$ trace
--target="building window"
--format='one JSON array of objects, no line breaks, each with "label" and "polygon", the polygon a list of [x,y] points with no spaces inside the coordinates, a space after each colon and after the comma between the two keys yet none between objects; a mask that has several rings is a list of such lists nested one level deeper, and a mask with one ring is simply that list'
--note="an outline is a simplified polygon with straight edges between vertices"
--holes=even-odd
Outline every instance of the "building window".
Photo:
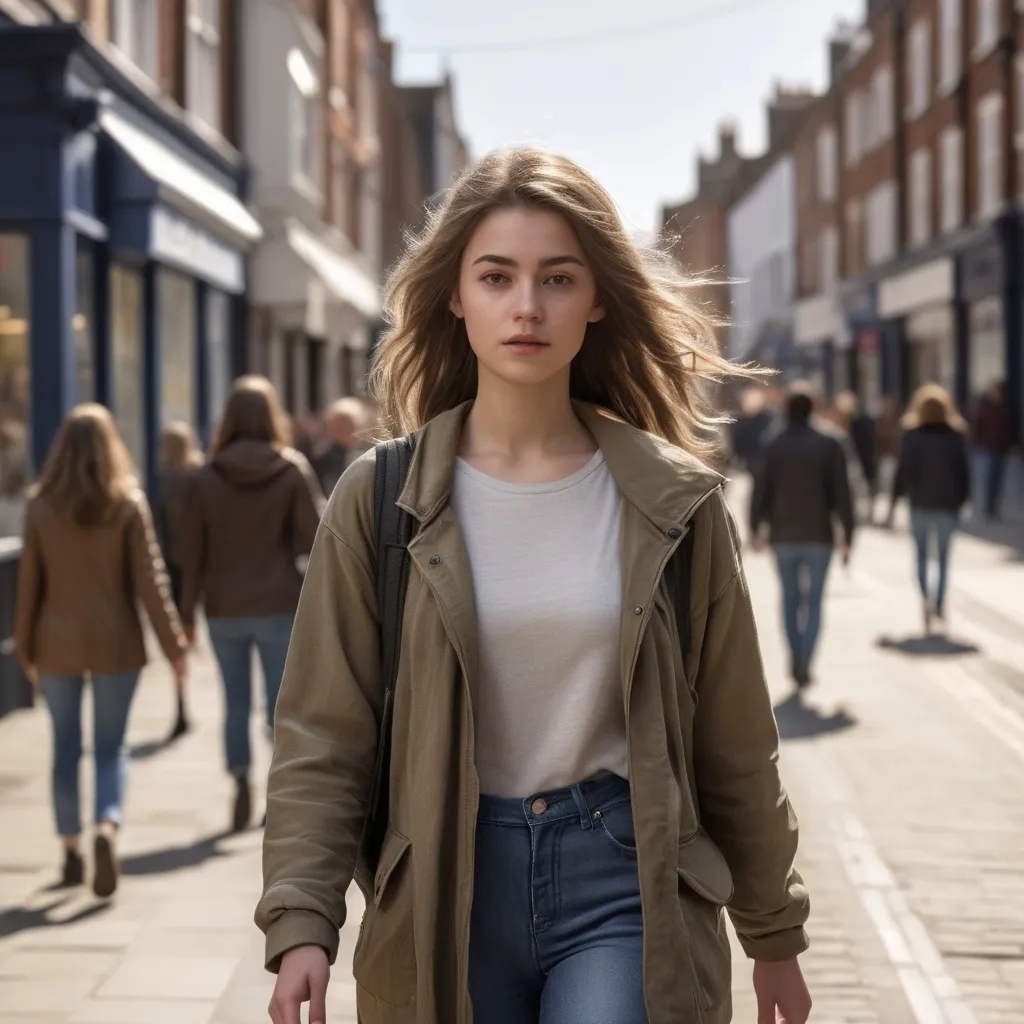
[{"label": "building window", "polygon": [[998,44],[1000,33],[1000,0],[976,0],[976,34],[974,55],[976,60],[984,58]]},{"label": "building window", "polygon": [[819,130],[817,137],[817,196],[819,201],[825,203],[834,201],[836,197],[837,183],[837,141],[835,129],[830,125]]},{"label": "building window", "polygon": [[844,107],[846,166],[852,167],[858,164],[863,154],[863,94],[857,90],[850,93],[846,98]]},{"label": "building window", "polygon": [[112,39],[117,48],[136,66],[153,80],[157,81],[159,68],[158,31],[158,0],[113,0],[113,26]]},{"label": "building window", "polygon": [[846,222],[845,241],[845,276],[854,278],[861,268],[861,254],[863,223],[863,202],[858,198],[849,200],[846,205],[845,218]]},{"label": "building window", "polygon": [[894,129],[894,94],[892,68],[887,65],[877,69],[872,78],[871,90],[873,113],[872,145],[881,145],[892,137]]},{"label": "building window", "polygon": [[287,64],[290,77],[290,136],[292,145],[291,164],[293,177],[314,188],[319,188],[319,138],[321,131],[320,108],[320,83],[316,72],[302,53],[295,48],[288,53]]},{"label": "building window", "polygon": [[208,403],[207,414],[208,422],[212,425],[217,424],[227,399],[232,377],[231,366],[231,298],[226,294],[211,288],[207,294],[206,322],[207,326],[207,356],[208,380],[207,397]]},{"label": "building window", "polygon": [[162,427],[173,421],[182,421],[196,427],[195,376],[196,329],[195,284],[192,279],[161,267],[157,273],[157,311],[158,339],[161,380],[160,412]]},{"label": "building window", "polygon": [[112,411],[119,430],[128,448],[140,478],[146,479],[146,459],[143,396],[142,345],[142,296],[143,288],[141,274],[135,269],[115,264],[110,270],[111,339],[112,345]]},{"label": "building window", "polygon": [[894,182],[888,181],[879,185],[868,194],[866,206],[866,260],[869,265],[876,265],[892,258],[896,249],[896,188]]},{"label": "building window", "polygon": [[834,291],[838,282],[839,274],[839,241],[838,232],[834,225],[828,225],[820,231],[818,243],[820,266],[820,273],[821,291],[827,294]]},{"label": "building window", "polygon": [[945,129],[940,138],[941,180],[941,226],[944,234],[960,228],[963,218],[963,133],[958,127],[952,126]]},{"label": "building window", "polygon": [[221,57],[220,0],[188,0],[186,100],[188,108],[206,123],[217,130],[221,129]]},{"label": "building window", "polygon": [[18,234],[0,234],[0,536],[20,536],[26,491],[31,479],[31,390],[30,249],[28,237]]},{"label": "building window", "polygon": [[998,213],[1002,204],[1002,130],[1003,98],[997,91],[984,96],[977,107],[978,129],[977,135],[978,143],[977,159],[978,189],[977,216],[982,219],[989,219]]},{"label": "building window", "polygon": [[962,0],[941,0],[940,10],[941,28],[940,55],[940,89],[944,92],[952,90],[956,85],[962,72]]},{"label": "building window", "polygon": [[929,107],[931,92],[931,30],[929,21],[921,19],[915,22],[910,32],[908,44],[908,95],[907,120],[913,120],[920,116]]},{"label": "building window", "polygon": [[931,152],[927,147],[916,150],[911,156],[909,189],[910,215],[909,233],[911,245],[916,247],[924,245],[931,239],[932,229],[932,163]]}]

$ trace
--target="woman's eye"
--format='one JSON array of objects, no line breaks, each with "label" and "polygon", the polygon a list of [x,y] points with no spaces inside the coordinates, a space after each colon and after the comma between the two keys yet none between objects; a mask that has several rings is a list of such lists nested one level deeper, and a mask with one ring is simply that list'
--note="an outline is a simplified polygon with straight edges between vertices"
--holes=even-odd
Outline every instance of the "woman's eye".
[{"label": "woman's eye", "polygon": [[487,283],[494,284],[501,284],[507,279],[505,274],[497,272],[493,272],[483,276],[482,280]]},{"label": "woman's eye", "polygon": [[557,286],[564,286],[571,283],[572,280],[569,276],[561,274],[556,274],[548,278],[549,282]]}]

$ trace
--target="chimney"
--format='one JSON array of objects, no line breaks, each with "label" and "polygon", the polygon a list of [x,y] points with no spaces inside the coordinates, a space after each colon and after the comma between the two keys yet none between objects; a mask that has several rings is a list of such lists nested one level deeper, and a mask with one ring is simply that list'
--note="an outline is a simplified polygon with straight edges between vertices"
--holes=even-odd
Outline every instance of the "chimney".
[{"label": "chimney", "polygon": [[735,124],[730,121],[724,121],[719,124],[719,161],[730,160],[736,156]]},{"label": "chimney", "polygon": [[815,98],[812,90],[806,86],[788,86],[777,82],[774,96],[767,105],[768,128],[768,149],[773,152],[787,148],[791,145],[806,111]]},{"label": "chimney", "polygon": [[830,87],[834,86],[842,76],[843,66],[852,51],[854,41],[859,30],[856,26],[847,22],[839,21],[828,42],[829,50],[829,79]]}]

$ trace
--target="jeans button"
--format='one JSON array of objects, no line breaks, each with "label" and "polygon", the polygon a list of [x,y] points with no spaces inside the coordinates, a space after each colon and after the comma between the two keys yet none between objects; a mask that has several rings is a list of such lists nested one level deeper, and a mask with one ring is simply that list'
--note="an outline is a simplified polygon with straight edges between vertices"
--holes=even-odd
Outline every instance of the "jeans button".
[{"label": "jeans button", "polygon": [[538,797],[531,803],[531,812],[536,815],[540,816],[547,812],[548,806],[546,802],[543,798]]}]

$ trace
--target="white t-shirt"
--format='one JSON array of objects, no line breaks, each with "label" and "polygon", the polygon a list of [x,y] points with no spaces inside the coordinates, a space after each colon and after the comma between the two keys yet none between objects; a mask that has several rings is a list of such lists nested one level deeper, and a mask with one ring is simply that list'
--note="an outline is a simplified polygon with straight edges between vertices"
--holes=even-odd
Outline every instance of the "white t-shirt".
[{"label": "white t-shirt", "polygon": [[474,583],[479,640],[479,687],[475,754],[482,794],[521,797],[577,783],[608,771],[627,778],[627,740],[619,655],[622,590],[620,555],[621,497],[600,450],[580,470],[561,480],[538,484],[510,483],[493,478],[458,459],[451,501],[465,537]]}]

